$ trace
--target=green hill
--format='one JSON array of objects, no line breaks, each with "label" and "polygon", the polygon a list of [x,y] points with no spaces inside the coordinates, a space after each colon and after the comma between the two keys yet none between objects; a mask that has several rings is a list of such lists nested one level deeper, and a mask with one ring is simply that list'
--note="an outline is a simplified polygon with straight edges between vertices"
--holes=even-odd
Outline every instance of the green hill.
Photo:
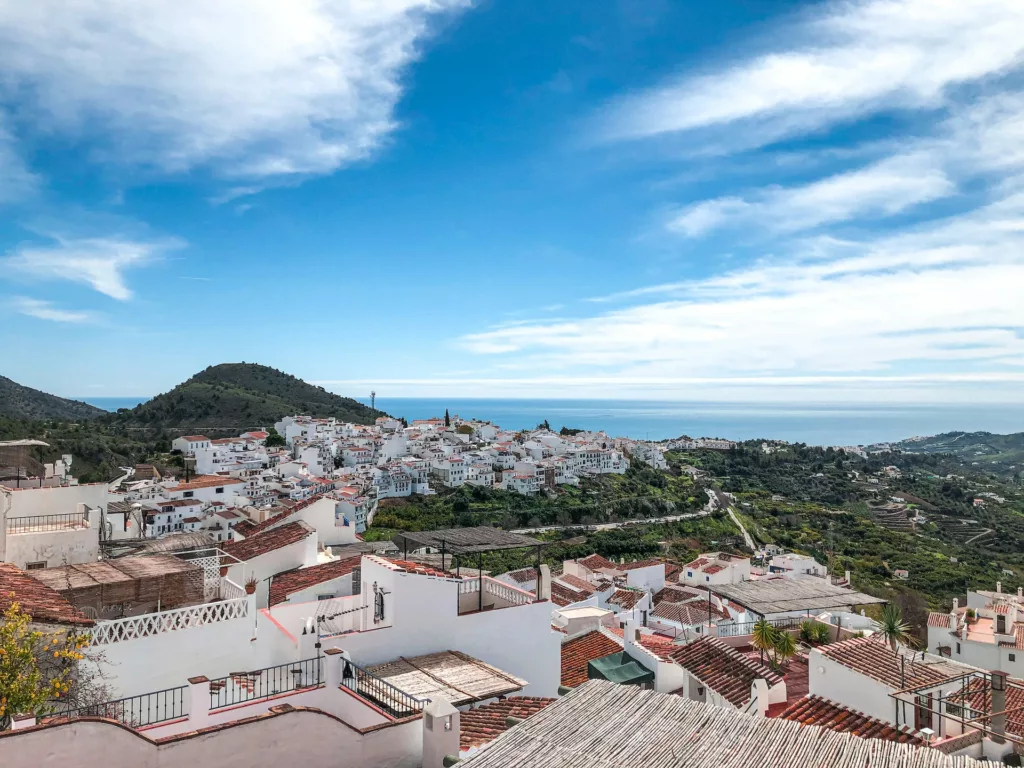
[{"label": "green hill", "polygon": [[1002,474],[1018,472],[1024,461],[1024,433],[998,434],[987,432],[951,432],[933,436],[912,438],[897,443],[893,446],[906,453],[933,454],[951,454],[970,466],[978,466],[994,472]]},{"label": "green hill", "polygon": [[246,363],[228,363],[209,367],[173,389],[129,410],[123,410],[108,418],[117,426],[131,428],[147,427],[157,429],[237,433],[241,431],[270,426],[286,415],[304,414],[316,417],[332,417],[356,423],[369,424],[383,414],[353,399],[340,396],[270,367]]},{"label": "green hill", "polygon": [[38,390],[23,386],[0,375],[0,416],[18,420],[44,420],[77,421],[94,419],[104,414],[103,410],[82,402],[58,397]]}]

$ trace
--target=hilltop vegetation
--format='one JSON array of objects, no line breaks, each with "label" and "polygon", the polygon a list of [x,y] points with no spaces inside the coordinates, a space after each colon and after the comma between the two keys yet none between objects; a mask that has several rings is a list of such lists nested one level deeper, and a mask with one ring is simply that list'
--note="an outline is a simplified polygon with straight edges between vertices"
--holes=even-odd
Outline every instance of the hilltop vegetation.
[{"label": "hilltop vegetation", "polygon": [[17,383],[0,375],[0,417],[16,420],[49,420],[78,421],[95,419],[105,414],[103,410],[82,402],[58,397]]},{"label": "hilltop vegetation", "polygon": [[302,414],[324,418],[330,417],[361,424],[370,424],[384,412],[372,409],[353,399],[340,396],[270,367],[245,363],[232,363],[209,367],[173,389],[131,409],[124,409],[106,420],[114,427],[120,428],[191,431],[234,434],[249,429],[268,426],[288,415]]},{"label": "hilltop vegetation", "polygon": [[1002,434],[995,434],[987,432],[951,432],[929,437],[908,439],[897,443],[894,447],[905,453],[926,454],[941,454],[955,457],[972,467],[976,466],[1020,481],[1024,467],[1024,433]]}]

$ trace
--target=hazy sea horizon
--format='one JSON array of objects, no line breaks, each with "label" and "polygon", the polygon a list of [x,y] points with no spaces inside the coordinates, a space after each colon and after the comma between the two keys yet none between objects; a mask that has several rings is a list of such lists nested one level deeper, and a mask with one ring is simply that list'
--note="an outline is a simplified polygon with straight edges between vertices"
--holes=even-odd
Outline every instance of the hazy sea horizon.
[{"label": "hazy sea horizon", "polygon": [[[605,400],[451,398],[378,398],[375,403],[380,410],[410,420],[443,416],[446,407],[451,415],[490,421],[509,429],[532,428],[546,419],[554,430],[566,427],[605,431],[613,436],[661,440],[687,435],[694,437],[718,437],[736,440],[767,438],[819,445],[862,445],[954,431],[982,431],[1008,433],[1024,431],[1024,404],[970,405],[847,404],[815,405],[794,404]],[[82,401],[110,411],[137,406],[149,397],[80,397]],[[368,405],[369,398],[357,398]]]}]

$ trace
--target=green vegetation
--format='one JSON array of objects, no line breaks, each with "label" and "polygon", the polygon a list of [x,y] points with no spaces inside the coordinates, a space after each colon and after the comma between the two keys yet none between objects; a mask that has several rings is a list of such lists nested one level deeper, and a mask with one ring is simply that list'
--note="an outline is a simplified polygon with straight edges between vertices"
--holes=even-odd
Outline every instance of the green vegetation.
[{"label": "green vegetation", "polygon": [[0,375],[0,417],[15,420],[44,420],[48,419],[68,421],[78,421],[96,419],[107,412],[88,404],[51,395],[19,384]]},{"label": "green vegetation", "polygon": [[350,398],[342,397],[270,367],[255,364],[233,363],[209,367],[170,391],[132,409],[124,409],[104,420],[114,428],[134,430],[171,429],[179,431],[200,431],[212,434],[232,434],[262,426],[267,427],[287,415],[303,414],[324,418],[330,417],[361,424],[371,424],[376,418],[385,414]]},{"label": "green vegetation", "polygon": [[930,454],[942,454],[956,458],[968,465],[982,467],[987,470],[1012,478],[1019,484],[1024,470],[1024,433],[1018,433],[1003,435],[986,432],[950,432],[930,437],[907,439],[894,446],[905,453]]}]

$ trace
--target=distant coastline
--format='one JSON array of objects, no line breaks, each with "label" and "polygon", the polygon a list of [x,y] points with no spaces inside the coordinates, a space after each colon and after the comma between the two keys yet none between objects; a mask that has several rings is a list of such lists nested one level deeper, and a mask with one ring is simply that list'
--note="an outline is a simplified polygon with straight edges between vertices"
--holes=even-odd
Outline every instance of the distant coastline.
[{"label": "distant coastline", "polygon": [[[546,419],[556,431],[563,426],[606,431],[609,435],[660,441],[685,435],[743,440],[765,438],[819,445],[862,445],[897,441],[917,435],[933,435],[956,430],[1007,433],[1024,431],[1024,405],[930,405],[880,404],[822,405],[602,400],[451,398],[376,398],[376,406],[393,415],[411,420],[444,415],[446,408],[453,415],[490,421],[509,429],[530,429]],[[136,406],[148,397],[83,397],[78,399],[109,411]],[[355,398],[368,405],[370,398]]]}]

